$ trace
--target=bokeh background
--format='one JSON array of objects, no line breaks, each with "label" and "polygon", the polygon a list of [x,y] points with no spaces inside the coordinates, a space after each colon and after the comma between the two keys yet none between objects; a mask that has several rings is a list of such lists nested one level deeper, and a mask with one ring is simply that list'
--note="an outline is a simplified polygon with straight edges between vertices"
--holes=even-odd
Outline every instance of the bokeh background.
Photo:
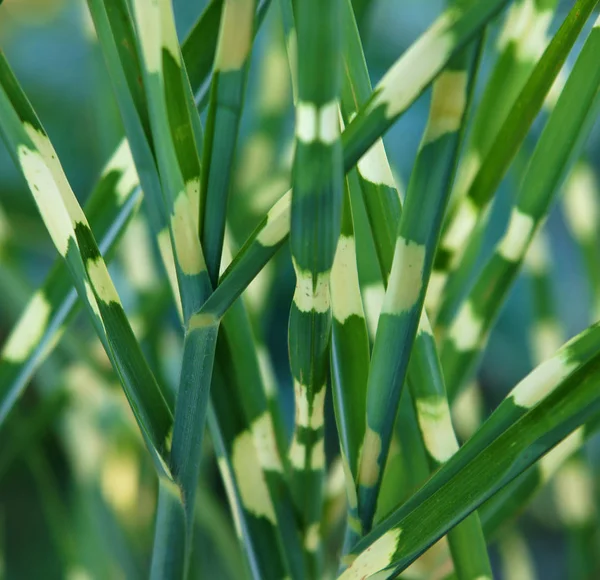
[{"label": "bokeh background", "polygon": [[[152,472],[129,425],[130,420],[108,369],[104,378],[113,388],[105,393],[80,364],[82,338],[92,339],[92,328],[81,314],[73,321],[55,353],[42,365],[0,432],[0,576],[13,579],[58,578],[141,578],[146,574],[155,502]],[[124,133],[84,0],[5,0],[0,9],[0,44],[51,137],[76,194],[84,203],[103,166]],[[0,143],[0,345],[34,289],[42,283],[56,255],[23,180]],[[267,160],[254,159],[248,151],[266,88],[261,69],[269,42],[283,42],[276,9],[272,11],[258,36],[248,88],[230,223],[231,246],[241,243],[277,193],[283,193],[288,176],[285,168],[293,126],[292,110],[283,124],[275,156]],[[531,282],[521,275],[494,329],[479,374],[485,409],[490,410],[533,365],[528,332],[531,321]],[[376,82],[393,62],[432,21],[444,5],[438,0],[374,0],[368,12],[357,6],[372,81]],[[559,206],[548,218],[556,307],[568,338],[585,328],[599,311],[591,293],[580,251],[570,236]],[[287,315],[294,284],[289,257],[284,249],[263,288],[267,288],[257,321],[272,357],[276,379],[291,415],[292,399],[287,356]],[[542,493],[519,521],[533,555],[537,576],[548,580],[569,578],[572,539],[559,528],[551,488]],[[201,499],[203,531],[197,535],[196,578],[239,578],[239,556],[227,522],[227,511]],[[427,91],[386,135],[387,150],[398,182],[406,185],[427,116],[429,95]],[[179,348],[176,319],[166,297],[147,324],[166,331],[162,343],[146,345],[150,353],[159,351],[165,380],[177,375]],[[532,149],[540,129],[538,121],[499,192],[484,245],[488,250],[502,233],[523,160]],[[173,0],[179,33],[182,39],[207,2],[201,0]],[[111,270],[131,312],[138,307],[133,293],[128,297],[126,252],[120,253]],[[208,460],[204,475],[207,497],[223,498],[217,474]],[[592,165],[600,171],[600,133],[597,126],[585,150]],[[496,29],[491,28],[479,83],[483,84],[493,58]],[[247,191],[259,183],[264,194],[256,204],[248,203]],[[586,451],[596,469],[600,464],[597,444],[593,441]],[[567,0],[560,3],[554,30],[574,2]],[[499,579],[503,577],[500,552],[492,549]],[[369,253],[359,257],[366,272],[374,267]],[[328,452],[335,454],[335,433],[331,433]],[[594,539],[595,526],[586,532]]]}]

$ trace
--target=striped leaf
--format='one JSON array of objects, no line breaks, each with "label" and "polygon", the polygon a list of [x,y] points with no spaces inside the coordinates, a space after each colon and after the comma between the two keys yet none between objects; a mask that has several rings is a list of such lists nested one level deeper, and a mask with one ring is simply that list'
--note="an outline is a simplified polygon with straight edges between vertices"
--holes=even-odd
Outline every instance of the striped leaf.
[{"label": "striped leaf", "polygon": [[[298,50],[298,97],[296,105],[296,145],[294,161],[291,209],[290,242],[293,264],[296,275],[296,287],[290,312],[289,335],[290,364],[294,383],[296,411],[296,424],[289,455],[294,474],[293,489],[304,526],[305,548],[309,555],[309,576],[318,577],[321,557],[320,524],[323,495],[323,480],[325,465],[324,436],[324,405],[328,373],[331,315],[330,276],[340,232],[343,185],[343,172],[339,117],[339,97],[341,74],[341,31],[337,25],[341,5],[339,0],[310,0],[296,5]],[[319,19],[313,18],[318,10]]]},{"label": "striped leaf", "polygon": [[208,273],[213,286],[217,287],[225,229],[227,201],[229,196],[230,182],[244,97],[248,66],[253,36],[255,0],[224,0],[222,17],[214,64],[214,69],[203,153],[203,165],[200,208],[201,224],[200,228],[202,245],[206,255]]}]

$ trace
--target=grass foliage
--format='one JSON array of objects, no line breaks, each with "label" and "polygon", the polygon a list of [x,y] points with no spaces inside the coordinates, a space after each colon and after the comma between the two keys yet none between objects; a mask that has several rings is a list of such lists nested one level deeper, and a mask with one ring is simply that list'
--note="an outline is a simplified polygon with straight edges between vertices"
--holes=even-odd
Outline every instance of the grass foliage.
[{"label": "grass foliage", "polygon": [[[125,134],[83,206],[73,191],[54,147],[4,53],[0,51],[0,134],[59,256],[44,282],[35,290],[23,282],[24,260],[12,260],[24,234],[13,227],[11,202],[0,207],[0,278],[8,313],[20,312],[0,352],[0,480],[10,493],[11,474],[24,470],[52,539],[57,578],[212,578],[381,580],[385,578],[481,580],[493,578],[488,549],[497,545],[504,577],[528,580],[532,566],[516,520],[541,488],[554,489],[557,519],[569,538],[572,578],[592,578],[600,574],[596,529],[593,469],[583,446],[600,429],[600,324],[592,311],[588,328],[567,342],[555,300],[546,218],[556,203],[582,256],[594,302],[600,304],[598,187],[586,144],[600,110],[600,21],[594,13],[598,0],[570,0],[567,12],[558,12],[556,0],[452,0],[373,88],[360,37],[375,0],[211,0],[182,43],[178,39],[171,0],[87,0],[96,51],[101,54]],[[529,279],[532,291],[530,321],[520,330],[530,343],[534,367],[489,413],[482,411],[477,371],[501,310],[518,278]],[[381,137],[426,92],[430,109],[405,192],[395,178]],[[508,220],[491,250],[485,237],[502,183],[516,172]],[[1,553],[7,577],[19,577],[20,552],[10,550],[14,511],[0,504]],[[267,320],[288,317],[287,350],[275,346]],[[296,279],[293,293],[279,291],[291,275]],[[26,558],[37,558],[33,540]]]}]

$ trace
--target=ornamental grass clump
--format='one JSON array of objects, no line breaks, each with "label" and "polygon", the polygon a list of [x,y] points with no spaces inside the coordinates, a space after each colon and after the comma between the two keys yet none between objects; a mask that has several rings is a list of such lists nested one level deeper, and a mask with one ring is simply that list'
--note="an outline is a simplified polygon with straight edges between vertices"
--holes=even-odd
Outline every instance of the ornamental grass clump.
[{"label": "ornamental grass clump", "polygon": [[[504,577],[527,578],[529,558],[515,518],[550,479],[554,479],[556,519],[571,539],[573,578],[591,578],[600,571],[599,551],[589,547],[596,521],[592,466],[583,446],[600,428],[600,325],[596,322],[568,341],[555,301],[546,218],[558,199],[565,223],[582,255],[593,301],[600,303],[597,182],[586,144],[600,109],[600,21],[594,13],[598,0],[573,0],[562,14],[555,0],[449,0],[437,18],[372,87],[358,25],[376,2],[343,0],[211,0],[182,43],[178,39],[171,0],[88,0],[87,5],[124,134],[83,207],[75,194],[51,140],[4,53],[0,52],[0,134],[59,256],[54,267],[32,295],[2,347],[0,362],[0,418],[7,441],[0,452],[0,474],[8,475],[23,458],[41,495],[61,577],[318,579],[420,578],[492,579],[489,548],[498,545]],[[535,367],[484,417],[477,375],[489,337],[519,275],[531,281],[530,319],[518,329],[530,344]],[[426,92],[430,108],[404,194],[400,192],[381,137]],[[490,248],[486,235],[509,170],[512,188],[504,230]],[[271,339],[266,322],[286,318],[288,351]],[[18,259],[2,262],[4,285],[23,284]],[[65,466],[43,453],[43,436],[51,431]],[[21,565],[6,541],[2,553],[8,578]],[[2,237],[2,257],[10,256],[21,233],[15,229]],[[249,106],[250,77],[258,79],[257,98]],[[264,25],[268,36],[262,44],[255,39]],[[36,389],[35,403],[25,404],[30,389]],[[295,291],[281,291],[293,276]],[[78,309],[87,323],[72,322]],[[10,517],[2,534],[10,541]],[[11,206],[2,208],[11,224]]]}]

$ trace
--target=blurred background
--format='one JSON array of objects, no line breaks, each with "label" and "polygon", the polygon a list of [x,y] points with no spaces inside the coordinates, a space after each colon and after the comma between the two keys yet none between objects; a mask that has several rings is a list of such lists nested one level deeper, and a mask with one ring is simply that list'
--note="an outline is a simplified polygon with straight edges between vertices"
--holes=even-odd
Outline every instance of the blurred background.
[{"label": "blurred background", "polygon": [[[55,351],[39,369],[0,431],[0,578],[23,579],[143,578],[146,573],[151,545],[156,491],[154,476],[115,379],[84,315],[73,318]],[[84,0],[5,0],[0,9],[0,45],[50,135],[79,201],[85,203],[105,163],[124,133]],[[285,60],[270,62],[264,58],[272,44],[284,45],[276,2],[259,34],[250,75],[231,206],[229,242],[234,251],[289,182],[290,145],[293,131],[291,96]],[[42,284],[56,256],[24,181],[0,142],[0,345],[34,290]],[[483,392],[482,413],[488,412],[534,365],[530,339],[532,296],[531,281],[525,273],[518,281],[490,339],[478,377]],[[444,7],[439,0],[374,0],[368,12],[361,1],[355,2],[373,84]],[[131,239],[117,252],[111,269],[132,320],[140,326],[145,349],[163,379],[171,383],[178,374],[181,340],[165,279],[155,272],[158,292],[150,306],[142,302],[128,275],[132,267]],[[560,206],[551,211],[546,227],[550,237],[554,301],[567,340],[597,319],[599,310],[581,252],[570,233]],[[295,281],[286,248],[247,293],[256,314],[256,324],[272,357],[274,376],[291,418],[293,402],[287,355],[287,316]],[[537,577],[550,580],[570,578],[568,571],[583,545],[600,553],[594,513],[583,542],[562,528],[551,488],[547,488],[519,520]],[[208,445],[201,497],[194,574],[197,578],[240,578],[239,554]],[[427,91],[386,136],[385,143],[398,183],[406,185],[427,117],[429,98]],[[502,233],[520,171],[540,132],[538,122],[499,192],[480,261]],[[288,114],[282,118],[277,145],[265,155],[252,145],[274,77],[288,102]],[[173,0],[179,35],[183,39],[207,2],[200,0]],[[585,150],[591,166],[600,171],[600,132],[597,125]],[[503,572],[502,550],[520,550],[510,537],[492,550],[498,578],[511,578]],[[493,59],[496,28],[491,29],[478,83],[482,86]],[[594,493],[598,494],[599,448],[594,440],[585,451],[596,468]],[[375,276],[373,257],[367,250],[359,257],[361,269]],[[561,1],[553,31],[573,4],[572,0]],[[334,421],[331,415],[328,454],[335,455]],[[92,373],[83,361],[92,358],[100,372]]]}]

